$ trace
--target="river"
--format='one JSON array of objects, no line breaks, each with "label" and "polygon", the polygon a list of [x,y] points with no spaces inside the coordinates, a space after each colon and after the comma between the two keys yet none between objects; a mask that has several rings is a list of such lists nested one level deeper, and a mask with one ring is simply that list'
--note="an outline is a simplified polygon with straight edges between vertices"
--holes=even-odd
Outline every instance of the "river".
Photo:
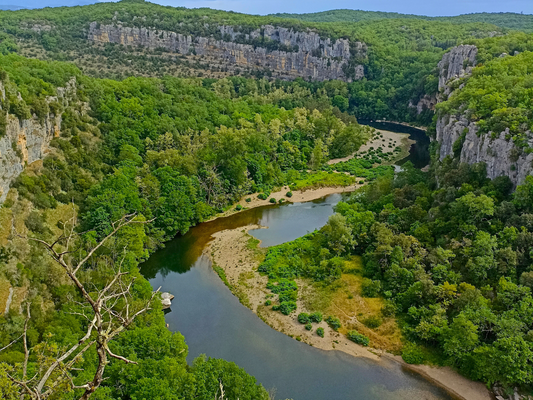
[{"label": "river", "polygon": [[185,337],[189,347],[188,362],[201,354],[236,362],[268,389],[276,388],[276,399],[312,400],[383,399],[451,399],[448,395],[441,389],[395,362],[384,359],[378,362],[362,357],[357,358],[339,351],[327,351],[318,349],[297,341],[269,327],[250,310],[244,307],[222,282],[212,269],[210,260],[202,251],[215,232],[258,224],[269,228],[249,232],[262,241],[262,246],[270,246],[293,240],[324,225],[343,195],[334,194],[312,202],[267,206],[244,211],[234,215],[198,225],[185,234],[171,241],[141,266],[141,271],[153,286],[172,293],[176,296],[171,311],[166,314],[166,320],[171,330],[181,332]]}]

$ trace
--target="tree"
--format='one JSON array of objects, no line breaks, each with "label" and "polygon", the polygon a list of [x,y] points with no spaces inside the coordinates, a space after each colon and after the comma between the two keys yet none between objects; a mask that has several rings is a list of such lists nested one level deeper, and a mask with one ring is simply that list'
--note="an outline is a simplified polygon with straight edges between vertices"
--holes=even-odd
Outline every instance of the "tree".
[{"label": "tree", "polygon": [[324,235],[330,249],[337,255],[339,255],[347,251],[352,249],[355,243],[351,230],[347,224],[345,217],[339,214],[333,214],[329,219],[327,224],[322,228],[322,232]]},{"label": "tree", "polygon": [[[26,307],[26,318],[23,333],[0,352],[19,340],[23,340],[25,357],[21,370],[10,371],[6,373],[9,379],[20,388],[21,395],[27,395],[36,400],[52,398],[60,391],[67,389],[84,391],[79,400],[87,400],[104,381],[104,371],[111,357],[132,365],[137,363],[111,351],[109,343],[132,324],[137,317],[149,310],[157,291],[153,293],[143,300],[135,300],[132,295],[136,277],[127,272],[129,253],[126,245],[121,249],[108,247],[105,255],[98,254],[122,228],[136,224],[143,224],[148,222],[134,214],[126,215],[111,224],[111,232],[99,242],[94,241],[95,235],[89,235],[89,239],[84,241],[75,231],[77,221],[75,211],[73,216],[64,226],[63,234],[52,243],[36,238],[27,238],[44,246],[53,260],[62,267],[71,282],[77,289],[81,301],[73,301],[73,314],[82,317],[86,322],[85,334],[74,344],[65,350],[60,350],[43,343],[31,350],[28,346],[28,327],[31,319],[29,302]],[[75,373],[77,364],[82,360],[83,355],[93,348],[96,350],[98,361],[93,375],[87,380],[78,385]],[[33,351],[41,353],[39,364],[34,376],[28,379],[28,362]],[[101,283],[94,279],[84,281],[92,275],[104,277]],[[85,245],[85,250],[80,249]]]}]

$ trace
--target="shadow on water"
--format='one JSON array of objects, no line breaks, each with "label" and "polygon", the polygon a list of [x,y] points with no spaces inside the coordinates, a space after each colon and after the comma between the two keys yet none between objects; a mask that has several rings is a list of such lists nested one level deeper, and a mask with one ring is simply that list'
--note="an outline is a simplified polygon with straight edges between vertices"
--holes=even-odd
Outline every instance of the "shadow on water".
[{"label": "shadow on water", "polygon": [[359,124],[368,125],[374,128],[400,133],[409,134],[409,138],[416,141],[411,147],[409,152],[409,156],[397,162],[396,165],[401,165],[408,161],[412,162],[415,168],[422,168],[426,166],[430,163],[430,157],[429,150],[430,140],[425,131],[417,128],[391,122],[378,122],[367,120],[358,120]]},{"label": "shadow on water", "polygon": [[249,210],[194,227],[188,233],[173,240],[141,266],[141,271],[150,281],[153,287],[161,286],[163,291],[169,291],[175,295],[172,310],[165,317],[170,329],[181,332],[185,337],[189,347],[188,362],[201,354],[235,362],[257,378],[266,388],[277,387],[277,398],[286,398],[311,400],[384,399],[400,400],[425,399],[450,399],[445,392],[414,373],[403,368],[397,363],[385,360],[378,362],[363,358],[357,358],[338,351],[324,351],[299,342],[269,327],[250,310],[244,307],[226,287],[212,269],[210,259],[202,252],[214,233],[226,229],[234,229],[251,224],[259,224],[270,227],[252,232],[263,241],[262,245],[274,245],[295,239],[324,225],[342,196],[337,194],[312,202],[270,206]]}]

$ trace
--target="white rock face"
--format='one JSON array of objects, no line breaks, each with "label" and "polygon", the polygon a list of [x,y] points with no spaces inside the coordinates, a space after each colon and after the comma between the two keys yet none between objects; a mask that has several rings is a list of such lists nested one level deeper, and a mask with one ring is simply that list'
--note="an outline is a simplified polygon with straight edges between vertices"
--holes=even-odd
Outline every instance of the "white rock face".
[{"label": "white rock face", "polygon": [[476,64],[476,59],[478,51],[477,47],[473,45],[461,45],[451,49],[451,51],[445,54],[438,65],[439,71],[439,90],[443,89],[446,96],[451,91],[448,84],[455,79],[463,77],[470,74],[473,68]]},{"label": "white rock face", "polygon": [[[8,114],[6,131],[5,135],[0,138],[0,204],[3,203],[8,193],[11,182],[24,170],[25,166],[44,158],[49,150],[49,143],[54,137],[59,136],[62,121],[60,115],[56,116],[50,113],[42,122],[35,117],[28,120],[20,120],[15,116]],[[58,96],[53,98],[49,98],[48,101],[58,100],[68,105],[68,99],[76,89],[76,82],[74,78],[67,84],[66,88],[57,88]],[[0,81],[0,95],[5,99],[5,92],[2,84]]]},{"label": "white rock face", "polygon": [[[491,179],[501,176],[508,176],[515,186],[522,184],[527,176],[532,174],[533,168],[533,154],[524,153],[512,140],[507,140],[508,130],[502,132],[496,137],[492,139],[492,133],[484,134],[478,134],[478,128],[475,123],[470,122],[463,118],[459,120],[452,118],[448,120],[441,118],[437,124],[437,140],[440,145],[440,160],[449,155],[453,156],[453,144],[461,137],[462,133],[467,131],[459,157],[461,162],[472,164],[482,162],[486,163],[487,169],[487,176]],[[533,136],[532,132],[526,132],[531,147],[533,145]]]},{"label": "white rock face", "polygon": [[[486,163],[488,177],[493,179],[499,176],[508,176],[515,186],[520,185],[533,170],[533,154],[527,154],[520,148],[516,146],[512,139],[506,139],[510,136],[508,130],[494,134],[491,132],[480,135],[478,126],[464,117],[443,116],[437,120],[436,133],[436,139],[440,145],[440,160],[448,156],[458,156],[461,162],[472,164],[482,162]],[[454,96],[449,85],[453,80],[468,75],[476,62],[477,48],[473,46],[458,46],[445,55],[439,65],[440,72],[439,87],[444,94]],[[454,143],[460,139],[463,134],[464,136],[460,155],[454,155],[453,148]],[[533,147],[533,135],[529,130],[526,134],[529,146]]]},{"label": "white rock face", "polygon": [[[267,68],[280,73],[282,78],[291,79],[299,76],[319,80],[338,79],[348,81],[360,79],[365,75],[363,65],[356,65],[351,73],[346,72],[351,56],[366,56],[366,45],[360,42],[351,43],[346,39],[339,39],[333,42],[329,38],[323,39],[315,32],[298,32],[291,29],[266,25],[247,34],[240,33],[231,26],[218,26],[217,28],[223,36],[223,40],[218,40],[213,37],[197,37],[169,31],[154,30],[149,28],[126,27],[119,24],[105,25],[94,22],[90,24],[88,40],[97,43],[117,43],[127,46],[139,46],[152,49],[163,48],[174,53],[213,57],[232,70],[238,67]],[[264,47],[235,42],[240,41],[248,42],[261,36],[261,31],[267,39],[292,47],[298,51],[271,51]]]}]

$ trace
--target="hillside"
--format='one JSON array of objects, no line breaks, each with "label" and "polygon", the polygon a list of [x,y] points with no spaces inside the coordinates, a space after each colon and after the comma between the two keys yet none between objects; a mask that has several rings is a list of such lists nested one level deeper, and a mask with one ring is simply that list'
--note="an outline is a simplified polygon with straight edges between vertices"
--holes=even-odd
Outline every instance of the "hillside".
[{"label": "hillside", "polygon": [[531,32],[533,31],[533,15],[528,14],[506,13],[476,13],[445,17],[431,17],[420,15],[395,13],[393,12],[380,12],[344,9],[312,13],[294,14],[284,13],[272,14],[273,17],[295,19],[308,22],[351,22],[372,21],[384,19],[417,19],[429,21],[445,21],[455,23],[473,23],[480,22],[492,24],[501,28]]},{"label": "hillside", "polygon": [[[161,300],[138,267],[167,242],[220,215],[238,214],[246,205],[284,202],[271,196],[324,187],[359,187],[354,195],[339,203],[325,227],[294,240],[256,253],[253,239],[241,242],[256,257],[256,268],[233,278],[253,293],[250,276],[259,277],[263,285],[255,301],[257,308],[321,339],[325,332],[345,341],[401,353],[405,363],[447,366],[509,398],[533,393],[533,91],[533,35],[478,21],[430,20],[360,13],[358,22],[313,22],[200,9],[173,8],[132,0],[76,7],[0,12],[0,397],[10,400],[35,398],[67,400],[214,399],[266,400],[273,396],[251,376],[230,361],[200,357],[188,363],[186,338],[166,325]],[[407,162],[398,171],[391,165],[404,150],[399,142],[358,122],[362,119],[383,119],[423,125],[433,140],[430,146],[431,165],[420,171]],[[241,265],[241,253],[228,243],[234,258]],[[335,306],[336,302],[350,306],[350,316]],[[230,286],[223,269],[214,267],[222,280]],[[387,335],[394,338],[394,347],[387,346]]]}]

